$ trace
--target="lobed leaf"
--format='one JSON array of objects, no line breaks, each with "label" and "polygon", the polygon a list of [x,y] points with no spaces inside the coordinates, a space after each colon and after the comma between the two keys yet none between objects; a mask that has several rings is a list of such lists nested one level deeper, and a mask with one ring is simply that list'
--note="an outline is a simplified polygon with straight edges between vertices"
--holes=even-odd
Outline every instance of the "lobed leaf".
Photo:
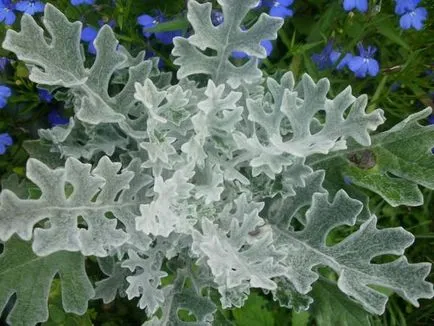
[{"label": "lobed leaf", "polygon": [[[266,52],[264,47],[259,43],[265,39],[276,39],[277,31],[283,24],[282,19],[261,14],[257,22],[247,30],[243,30],[242,25],[243,20],[248,11],[257,4],[256,0],[239,1],[235,0],[217,0],[222,8],[224,19],[223,23],[218,26],[214,26],[211,20],[211,3],[199,3],[195,1],[189,1],[187,17],[195,33],[188,38],[177,37],[173,40],[175,46],[172,53],[176,58],[174,63],[180,66],[177,75],[179,79],[196,74],[208,74],[217,85],[226,82],[234,88],[238,87],[241,83],[251,83],[257,80],[263,75],[257,66],[257,58],[265,58]],[[252,57],[243,65],[238,67],[229,61],[229,57],[233,51],[243,51]],[[212,49],[216,51],[216,55],[208,55],[202,51],[206,49]]]},{"label": "lobed leaf", "polygon": [[87,311],[88,301],[95,294],[92,285],[86,274],[84,263],[84,258],[81,254],[62,251],[43,257],[36,256],[33,252],[30,244],[15,237],[4,244],[4,249],[0,256],[0,312],[4,310],[6,305],[13,295],[16,295],[16,300],[6,320],[12,325],[35,325],[48,319],[48,297],[53,279],[56,275],[60,276],[62,291],[62,302],[64,311],[82,315]]}]

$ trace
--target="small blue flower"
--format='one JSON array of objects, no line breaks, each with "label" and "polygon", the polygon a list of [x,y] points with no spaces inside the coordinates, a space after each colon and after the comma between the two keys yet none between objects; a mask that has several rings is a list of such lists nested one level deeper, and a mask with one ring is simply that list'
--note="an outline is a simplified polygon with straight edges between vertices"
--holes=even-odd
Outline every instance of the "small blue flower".
[{"label": "small blue flower", "polygon": [[222,12],[218,10],[213,10],[211,13],[211,20],[214,26],[217,26],[224,22],[224,17]]},{"label": "small blue flower", "polygon": [[45,11],[44,10],[45,4],[40,1],[34,0],[29,0],[27,1],[19,1],[16,5],[16,10],[17,10],[30,15],[34,15],[36,13]]},{"label": "small blue flower", "polygon": [[152,34],[152,33],[144,31],[144,29],[152,28],[156,26],[158,23],[157,19],[156,18],[146,14],[143,14],[137,18],[137,23],[142,26],[143,31],[143,35],[147,38],[149,38]]},{"label": "small blue flower", "polygon": [[[96,54],[96,49],[94,43],[99,31],[100,30],[92,26],[87,26],[82,29],[81,34],[81,40],[86,43],[88,44],[88,52],[94,55]],[[113,20],[106,21],[104,20],[99,20],[98,23],[101,27],[106,24],[112,28],[116,27],[115,26],[115,21]]]},{"label": "small blue flower", "polygon": [[173,38],[177,36],[181,36],[182,34],[183,33],[179,30],[174,30],[176,31],[157,32],[155,34],[156,39],[160,41],[162,43],[166,45],[169,45],[173,43]]},{"label": "small blue flower", "polygon": [[94,0],[71,0],[71,4],[74,6],[83,5],[90,5],[94,4]]},{"label": "small blue flower", "polygon": [[69,119],[65,117],[61,116],[57,110],[54,109],[50,111],[50,112],[48,115],[48,120],[53,127],[59,125],[64,125],[69,123]]},{"label": "small blue flower", "polygon": [[345,11],[351,11],[354,9],[356,9],[360,11],[361,12],[367,12],[368,8],[368,0],[344,0],[343,5]]},{"label": "small blue flower", "polygon": [[160,23],[168,20],[160,13],[155,17],[146,14],[140,15],[137,19],[138,24],[141,25],[143,35],[147,38],[151,37],[152,34],[154,34],[157,40],[166,45],[169,45],[173,43],[173,38],[177,36],[181,36],[183,31],[178,30],[163,32],[149,32],[145,30],[154,27]]},{"label": "small blue flower", "polygon": [[38,89],[38,95],[41,101],[48,103],[50,103],[53,99],[53,98],[52,94],[48,91],[44,89]]},{"label": "small blue flower", "polygon": [[4,71],[6,67],[9,62],[9,59],[5,57],[0,57],[0,71]]},{"label": "small blue flower", "polygon": [[[267,57],[270,55],[273,50],[273,45],[271,41],[269,40],[262,40],[260,44],[265,48]],[[240,51],[233,51],[231,55],[233,58],[237,59],[241,59],[249,57],[246,52]]]},{"label": "small blue flower", "polygon": [[426,9],[422,7],[417,8],[418,3],[419,5],[420,0],[398,0],[396,4],[395,11],[398,15],[402,15],[400,19],[400,27],[405,30],[412,28],[412,27],[417,30],[422,30],[424,22],[427,18],[428,13]]},{"label": "small blue flower", "polygon": [[11,89],[9,87],[2,85],[0,85],[0,109],[4,108],[5,107],[7,103],[7,99],[12,95]]},{"label": "small blue flower", "polygon": [[0,155],[3,155],[6,151],[7,147],[12,145],[13,143],[13,141],[11,137],[8,133],[1,133],[0,136]]},{"label": "small blue flower", "polygon": [[284,18],[293,16],[293,10],[287,7],[289,7],[295,1],[291,0],[263,0],[258,2],[258,4],[255,8],[267,7],[270,8],[269,14],[271,15],[271,16]]},{"label": "small blue flower", "polygon": [[400,21],[400,25],[402,29],[406,30],[412,27],[420,31],[423,27],[423,23],[427,18],[428,13],[426,9],[421,7],[417,9],[417,7],[421,0],[396,0],[395,13],[401,16]]},{"label": "small blue flower", "polygon": [[333,49],[333,42],[329,41],[322,51],[321,53],[316,53],[311,56],[312,61],[317,65],[319,70],[323,70],[332,67],[339,58],[341,54]]},{"label": "small blue flower", "polygon": [[0,0],[0,22],[4,22],[7,25],[11,25],[15,22],[16,18],[16,14],[12,11],[15,9],[15,5],[9,0]]},{"label": "small blue flower", "polygon": [[431,114],[427,119],[429,124],[432,125],[434,125],[434,114]]},{"label": "small blue flower", "polygon": [[[344,57],[340,61],[337,66],[337,70],[341,70],[348,66],[349,63],[353,58],[354,57],[352,53],[348,52],[349,53],[346,53]],[[339,52],[339,56],[341,55]]]},{"label": "small blue flower", "polygon": [[348,65],[349,69],[354,72],[356,77],[362,78],[366,77],[367,74],[371,76],[376,76],[379,72],[379,66],[378,61],[372,58],[376,51],[376,47],[368,46],[366,50],[361,43],[357,44],[360,56],[354,56],[349,60]]},{"label": "small blue flower", "polygon": [[94,40],[96,39],[98,32],[98,30],[94,27],[90,26],[86,26],[88,27],[83,28],[81,34],[81,40],[86,43],[88,43],[88,52],[92,54],[96,54],[96,49],[94,45]]},{"label": "small blue flower", "polygon": [[395,11],[396,14],[398,15],[402,15],[409,11],[411,11],[415,9],[420,2],[420,0],[396,0]]}]

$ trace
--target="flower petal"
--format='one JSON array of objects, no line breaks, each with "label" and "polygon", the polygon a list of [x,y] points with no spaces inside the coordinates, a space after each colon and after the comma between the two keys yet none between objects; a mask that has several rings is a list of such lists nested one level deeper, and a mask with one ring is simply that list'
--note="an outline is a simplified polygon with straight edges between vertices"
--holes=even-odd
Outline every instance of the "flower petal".
[{"label": "flower petal", "polygon": [[290,9],[286,8],[282,6],[278,6],[271,8],[271,9],[269,13],[271,16],[283,18],[290,17],[294,16],[293,15],[293,11]]},{"label": "flower petal", "polygon": [[351,71],[355,72],[361,68],[364,63],[364,58],[359,56],[355,56],[351,58],[348,63],[348,66]]},{"label": "flower petal", "polygon": [[94,40],[95,40],[96,37],[98,32],[96,28],[89,26],[84,28],[83,29],[81,35],[81,40],[85,42],[90,42]]},{"label": "flower petal", "polygon": [[368,74],[371,76],[376,76],[379,72],[379,65],[377,61],[378,60],[373,59],[369,59],[368,64]]},{"label": "flower petal", "polygon": [[410,15],[411,14],[404,14],[400,19],[400,24],[401,28],[405,30],[410,28],[412,24],[412,19]]},{"label": "flower petal", "polygon": [[140,16],[137,19],[138,24],[145,28],[150,28],[154,27],[157,23],[155,18],[149,15],[145,14]]}]

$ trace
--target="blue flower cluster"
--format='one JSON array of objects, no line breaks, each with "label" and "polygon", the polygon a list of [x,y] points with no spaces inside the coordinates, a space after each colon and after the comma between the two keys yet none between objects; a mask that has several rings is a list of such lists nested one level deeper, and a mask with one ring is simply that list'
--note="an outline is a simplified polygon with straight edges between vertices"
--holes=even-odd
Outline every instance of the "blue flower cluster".
[{"label": "blue flower cluster", "polygon": [[16,21],[16,16],[14,10],[28,14],[33,15],[44,11],[45,4],[40,1],[35,0],[19,1],[13,4],[11,0],[0,0],[0,22],[4,22],[7,25],[11,25]]},{"label": "blue flower cluster", "polygon": [[[54,108],[52,108],[48,115],[48,120],[52,127],[59,125],[64,125],[69,123],[69,119],[63,116],[59,113],[58,109]],[[51,103],[53,99],[53,95],[48,91],[44,89],[38,89],[38,94],[40,101],[47,103]]]},{"label": "blue flower cluster", "polygon": [[[16,18],[15,10],[16,11],[20,12],[34,16],[33,15],[37,13],[42,13],[44,10],[45,4],[38,0],[25,0],[14,3],[10,0],[0,0],[0,22],[3,22],[7,25],[11,25],[15,22]],[[72,0],[70,1],[73,6],[84,5],[90,5],[94,4],[95,0]]]},{"label": "blue flower cluster", "polygon": [[333,42],[329,41],[321,53],[314,53],[311,58],[320,70],[331,68],[337,63],[336,69],[341,70],[347,66],[358,78],[363,78],[367,76],[376,76],[379,72],[380,69],[378,61],[373,57],[377,50],[374,46],[369,46],[366,48],[359,42],[357,46],[359,55],[354,55],[349,52],[342,56],[341,52],[337,51],[333,49]]},{"label": "blue flower cluster", "polygon": [[[8,98],[12,95],[12,91],[9,87],[4,85],[0,85],[0,109],[2,109],[6,106]],[[12,145],[13,142],[11,136],[7,133],[1,133],[0,136],[0,155],[3,155],[6,151],[7,147]]]},{"label": "blue flower cluster", "polygon": [[[423,27],[424,22],[427,18],[428,14],[426,9],[422,7],[418,7],[420,0],[396,0],[395,13],[400,16],[400,27],[405,30],[412,28],[420,31]],[[347,11],[357,10],[364,13],[368,11],[368,0],[343,0],[343,8]]]}]

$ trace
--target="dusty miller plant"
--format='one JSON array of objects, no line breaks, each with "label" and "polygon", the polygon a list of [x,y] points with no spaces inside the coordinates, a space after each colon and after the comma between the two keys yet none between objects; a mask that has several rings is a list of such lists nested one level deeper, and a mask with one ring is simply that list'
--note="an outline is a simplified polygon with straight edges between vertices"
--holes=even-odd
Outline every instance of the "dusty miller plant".
[{"label": "dusty miller plant", "polygon": [[[217,308],[210,296],[210,289],[218,290],[222,308],[242,307],[252,288],[260,288],[285,307],[306,311],[313,300],[309,292],[320,277],[319,266],[326,266],[337,274],[337,288],[372,314],[383,314],[388,297],[378,287],[388,288],[418,307],[418,299],[433,297],[433,286],[425,280],[430,270],[430,263],[409,264],[403,253],[415,238],[401,227],[383,229],[377,227],[377,217],[368,211],[366,197],[352,187],[345,191],[341,172],[345,171],[355,185],[375,191],[392,205],[420,205],[423,197],[417,185],[434,188],[433,157],[430,150],[434,143],[433,126],[420,126],[417,121],[431,114],[430,108],[412,115],[388,131],[369,136],[385,120],[381,109],[366,113],[367,96],[353,97],[350,86],[333,99],[328,98],[329,82],[324,78],[316,83],[306,74],[296,83],[290,71],[278,77],[263,77],[257,61],[267,55],[260,41],[274,38],[283,21],[263,13],[247,30],[241,28],[245,16],[258,0],[219,0],[225,21],[217,27],[211,23],[211,3],[188,2],[188,17],[194,33],[188,38],[175,37],[173,55],[178,66],[177,84],[173,84],[171,74],[159,72],[155,60],[145,60],[143,51],[134,57],[118,43],[111,28],[104,25],[94,42],[98,54],[92,64],[87,64],[80,42],[81,22],[70,23],[60,11],[47,3],[42,28],[28,15],[23,15],[20,32],[9,30],[3,43],[4,48],[13,52],[29,66],[31,80],[52,91],[76,112],[68,125],[40,131],[40,140],[26,144],[31,155],[26,170],[28,181],[22,182],[13,177],[4,181],[0,199],[0,238],[3,248],[0,258],[0,311],[15,298],[7,320],[12,325],[33,325],[48,319],[47,301],[52,280],[57,275],[61,282],[63,307],[65,311],[83,315],[91,299],[101,299],[106,303],[113,301],[117,295],[136,298],[149,319],[145,325],[211,325]],[[85,258],[93,255],[106,277],[92,284],[86,274]],[[330,232],[342,226],[353,226],[350,233],[339,243],[326,244]],[[229,59],[234,50],[246,52],[251,58],[238,66]],[[366,168],[350,162],[349,157],[365,157],[367,152],[375,162]],[[385,263],[373,263],[373,258],[395,254],[398,259]],[[186,309],[196,321],[181,321],[178,312]],[[170,272],[173,282],[163,285],[162,281]],[[404,148],[401,143],[403,136],[408,140]]]}]

